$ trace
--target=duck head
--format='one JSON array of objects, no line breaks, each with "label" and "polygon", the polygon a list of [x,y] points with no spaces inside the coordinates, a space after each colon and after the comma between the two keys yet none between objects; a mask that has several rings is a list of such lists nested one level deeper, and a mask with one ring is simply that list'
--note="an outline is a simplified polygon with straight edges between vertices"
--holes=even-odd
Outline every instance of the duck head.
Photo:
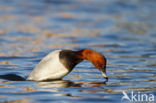
[{"label": "duck head", "polygon": [[88,60],[89,61],[98,69],[99,69],[99,70],[106,79],[108,79],[107,75],[106,74],[106,59],[102,54],[91,49],[84,49],[77,51],[65,50],[61,51],[60,54],[60,60],[64,66],[70,70],[70,71],[79,63],[84,60]]}]

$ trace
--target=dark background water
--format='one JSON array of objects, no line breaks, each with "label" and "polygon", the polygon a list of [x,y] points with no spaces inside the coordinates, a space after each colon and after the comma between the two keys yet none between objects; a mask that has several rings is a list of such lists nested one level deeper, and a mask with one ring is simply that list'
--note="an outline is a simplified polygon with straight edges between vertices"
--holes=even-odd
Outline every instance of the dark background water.
[{"label": "dark background water", "polygon": [[[123,96],[123,91],[125,91],[130,98],[132,90],[136,94],[151,94],[156,96],[156,18],[156,0],[0,0],[0,71],[0,75],[4,75],[9,73],[13,73],[26,78],[38,62],[47,54],[53,50],[58,49],[69,49],[76,50],[84,48],[91,48],[102,53],[106,56],[108,62],[107,65],[107,74],[109,77],[109,81],[105,82],[100,73],[92,64],[87,61],[85,61],[76,66],[74,70],[62,80],[58,81],[44,82],[20,81],[13,81],[2,79],[0,79],[0,102],[14,102],[25,103],[30,102],[35,103],[39,102],[74,103],[80,102],[85,103],[101,102],[102,103],[120,103]],[[128,102],[128,100],[124,100],[124,102]]]}]

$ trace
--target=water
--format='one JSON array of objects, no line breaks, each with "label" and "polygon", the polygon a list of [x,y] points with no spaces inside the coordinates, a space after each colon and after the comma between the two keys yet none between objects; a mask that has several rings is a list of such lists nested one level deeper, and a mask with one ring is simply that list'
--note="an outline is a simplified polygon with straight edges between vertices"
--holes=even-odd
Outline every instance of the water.
[{"label": "water", "polygon": [[[76,50],[84,48],[91,48],[104,54],[107,59],[107,75],[110,77],[107,83],[101,74],[92,64],[87,61],[85,61],[76,66],[72,72],[61,80],[57,81],[43,82],[21,81],[13,81],[2,79],[0,79],[0,102],[28,102],[32,103],[43,102],[52,103],[50,102],[59,103],[75,103],[79,102],[86,103],[93,103],[97,102],[102,103],[120,103],[123,96],[123,90],[127,93],[130,98],[131,92],[150,95],[149,94],[156,96],[156,28],[156,12],[155,0],[110,0],[65,0],[67,1],[59,0],[0,0],[0,71],[0,75],[11,74],[16,74],[25,78],[26,78],[38,62],[48,53],[56,49],[69,49]],[[125,99],[124,102],[129,101]]]}]

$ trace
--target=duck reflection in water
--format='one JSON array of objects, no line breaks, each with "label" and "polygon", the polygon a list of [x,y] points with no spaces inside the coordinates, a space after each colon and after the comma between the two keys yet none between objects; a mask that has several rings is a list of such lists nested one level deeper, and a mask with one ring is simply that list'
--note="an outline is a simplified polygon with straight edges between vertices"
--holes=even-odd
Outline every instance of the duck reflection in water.
[{"label": "duck reflection in water", "polygon": [[83,86],[88,87],[90,87],[88,86],[93,87],[98,87],[106,85],[106,82],[108,81],[100,82],[75,82],[67,80],[55,80],[51,81],[47,81],[41,82],[36,82],[39,87],[44,88],[54,87],[59,88],[75,87],[85,87]]},{"label": "duck reflection in water", "polygon": [[[46,81],[42,81],[40,82],[34,81],[39,88],[35,89],[35,91],[45,91],[56,92],[52,95],[57,96],[67,96],[74,97],[73,95],[65,92],[60,92],[60,88],[72,88],[77,87],[75,88],[80,88],[80,92],[89,92],[87,91],[81,90],[82,87],[93,87],[102,88],[102,86],[106,85],[107,80],[102,82],[76,82],[68,80],[53,80],[49,81],[50,80]],[[7,74],[5,75],[0,75],[0,78],[3,79],[16,82],[21,81],[25,81],[25,79],[15,74]],[[97,92],[95,91],[89,90],[90,93],[90,91],[93,92]]]},{"label": "duck reflection in water", "polygon": [[[85,92],[87,91],[83,91],[82,87],[95,87],[100,88],[104,89],[103,88],[102,86],[106,85],[106,82],[108,81],[100,82],[75,82],[67,80],[55,80],[51,81],[37,82],[36,82],[38,87],[40,88],[36,89],[40,91],[56,92],[56,93],[52,95],[57,96],[65,96],[76,97],[72,95],[73,94],[67,93],[65,92],[64,89],[69,88],[79,88],[78,90],[81,92]],[[62,88],[61,90],[60,92],[60,88]],[[92,91],[91,89],[90,91]]]},{"label": "duck reflection in water", "polygon": [[41,82],[36,82],[39,87],[42,88],[50,88],[48,87],[53,88],[53,87],[56,88],[60,88],[73,87],[81,87],[81,83],[75,83],[71,81],[67,80],[55,80],[51,81],[47,81]]}]

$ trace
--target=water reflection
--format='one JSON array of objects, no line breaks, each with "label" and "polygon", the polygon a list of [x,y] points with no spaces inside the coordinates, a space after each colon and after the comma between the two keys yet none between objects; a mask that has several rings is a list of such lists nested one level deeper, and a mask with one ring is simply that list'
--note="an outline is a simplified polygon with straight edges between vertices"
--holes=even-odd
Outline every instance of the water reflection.
[{"label": "water reflection", "polygon": [[[84,95],[79,95],[75,94],[74,92],[78,91],[77,92],[78,94],[81,93],[101,93],[99,92],[103,93],[108,91],[106,90],[101,86],[107,85],[106,84],[106,82],[75,82],[67,80],[57,80],[59,81],[43,82],[37,82],[37,86],[40,88],[37,90],[42,91],[55,92],[55,93],[51,95],[56,96],[62,96],[77,97],[75,98],[80,97],[85,97],[85,95],[83,96]],[[99,88],[99,90],[94,89],[90,89],[93,87],[94,88]],[[73,91],[73,92],[69,92],[69,90]]]},{"label": "water reflection", "polygon": [[43,88],[63,88],[78,87],[101,87],[107,84],[108,81],[107,80],[102,82],[75,82],[68,80],[55,80],[55,81],[41,82],[36,82],[38,87]]},{"label": "water reflection", "polygon": [[36,82],[38,87],[43,88],[61,88],[74,87],[81,87],[81,83],[77,83],[67,80],[55,80],[55,81],[41,82]]}]

